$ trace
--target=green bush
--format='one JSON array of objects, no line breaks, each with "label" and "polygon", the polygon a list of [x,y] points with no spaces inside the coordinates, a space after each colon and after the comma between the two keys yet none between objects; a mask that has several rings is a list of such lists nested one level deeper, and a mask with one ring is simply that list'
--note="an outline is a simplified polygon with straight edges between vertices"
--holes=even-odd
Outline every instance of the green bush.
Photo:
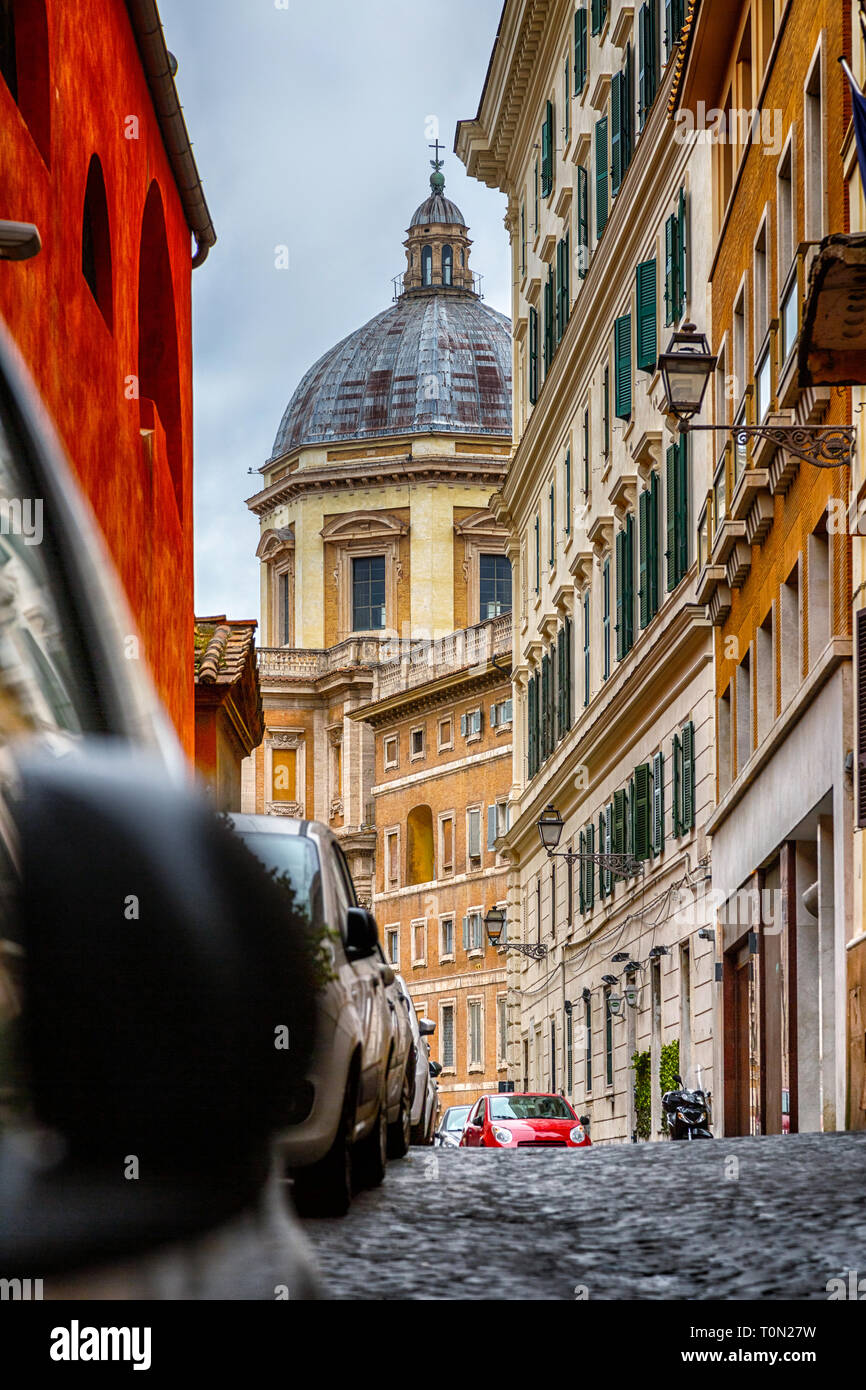
[{"label": "green bush", "polygon": [[659,1074],[660,1093],[662,1094],[675,1088],[675,1077],[680,1074],[680,1052],[678,1039],[674,1039],[669,1043],[662,1046],[660,1055]]},{"label": "green bush", "polygon": [[634,1074],[634,1100],[636,1123],[636,1132],[638,1139],[649,1140],[651,1133],[651,1067],[650,1050],[635,1052],[631,1058]]}]

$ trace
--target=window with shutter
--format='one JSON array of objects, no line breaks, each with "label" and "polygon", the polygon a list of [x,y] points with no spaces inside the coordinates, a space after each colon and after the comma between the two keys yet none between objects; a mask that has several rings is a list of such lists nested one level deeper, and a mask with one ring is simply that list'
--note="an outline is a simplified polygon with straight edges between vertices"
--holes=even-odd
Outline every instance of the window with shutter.
[{"label": "window with shutter", "polygon": [[688,459],[688,435],[684,433],[679,436],[675,460],[675,541],[676,575],[677,583],[683,579],[689,569],[689,537],[690,531],[689,518]]},{"label": "window with shutter", "polygon": [[632,44],[627,44],[621,77],[620,114],[622,161],[622,175],[624,176],[631,161],[633,149],[634,71]]},{"label": "window with shutter", "polygon": [[608,121],[606,116],[598,120],[595,127],[595,172],[596,194],[596,236],[601,237],[608,218]]},{"label": "window with shutter", "polygon": [[467,733],[467,718],[466,714],[461,715],[460,725],[461,735],[465,737]]},{"label": "window with shutter", "polygon": [[571,100],[570,91],[571,65],[570,57],[567,53],[564,68],[564,138],[566,146],[570,139]]},{"label": "window with shutter", "polygon": [[587,406],[584,410],[583,423],[583,490],[584,500],[588,497],[590,489],[590,438],[589,409]]},{"label": "window with shutter", "polygon": [[694,725],[691,721],[682,728],[682,810],[681,825],[684,832],[693,829],[695,821],[695,769],[694,746]]},{"label": "window with shutter", "polygon": [[603,417],[603,453],[606,458],[610,451],[610,395],[609,364],[606,364],[604,369],[602,397]]},{"label": "window with shutter", "polygon": [[497,818],[497,807],[493,805],[487,808],[487,845],[488,851],[493,852],[495,849],[495,842],[498,833]]},{"label": "window with shutter", "polygon": [[564,529],[567,536],[571,531],[572,489],[571,450],[567,447],[564,460],[565,508]]},{"label": "window with shutter", "polygon": [[468,951],[470,948],[470,920],[468,915],[464,915],[462,919],[462,932],[463,948]]},{"label": "window with shutter", "polygon": [[468,854],[470,858],[481,858],[481,809],[470,809],[467,816],[468,838]]},{"label": "window with shutter", "polygon": [[602,29],[607,9],[607,0],[592,0],[592,34],[596,36]]},{"label": "window with shutter", "polygon": [[649,606],[649,585],[648,570],[649,548],[649,491],[642,491],[639,496],[638,502],[639,510],[639,622],[641,628],[645,628],[650,620]]},{"label": "window with shutter", "polygon": [[[591,858],[586,865],[586,901],[587,909],[591,909],[594,904],[594,887],[595,879],[593,862]],[[595,853],[595,826],[591,823],[586,830],[586,853],[591,856]]]},{"label": "window with shutter", "polygon": [[583,601],[583,618],[584,640],[583,650],[584,662],[584,707],[588,707],[591,698],[590,639],[590,593],[587,589]]},{"label": "window with shutter", "polygon": [[625,562],[624,558],[625,544],[625,534],[623,530],[615,535],[616,589],[616,620],[615,624],[616,640],[616,656],[618,661],[623,660],[626,650],[624,644],[625,627],[624,622],[625,574]]},{"label": "window with shutter", "polygon": [[618,418],[625,419],[629,418],[632,408],[631,317],[630,313],[616,318],[614,325],[614,372],[615,394],[615,413]]},{"label": "window with shutter", "polygon": [[866,827],[866,607],[855,611],[856,639],[856,688],[857,794],[857,824],[859,828]]},{"label": "window with shutter", "polygon": [[554,117],[552,101],[548,100],[546,104],[546,115],[542,127],[541,152],[541,194],[543,198],[549,197],[553,186],[553,154],[554,132]]},{"label": "window with shutter", "polygon": [[634,772],[634,854],[636,859],[643,860],[649,858],[651,849],[651,801],[652,775],[650,763],[637,765]]},{"label": "window with shutter", "polygon": [[679,43],[681,33],[685,20],[685,0],[665,0],[665,47],[666,61],[669,61]]},{"label": "window with shutter", "polygon": [[610,658],[611,654],[610,645],[610,618],[611,614],[610,599],[610,560],[609,556],[604,559],[603,570],[603,677],[606,681],[610,675],[611,663]]},{"label": "window with shutter", "polygon": [[676,443],[669,446],[666,451],[666,473],[665,477],[666,493],[666,531],[667,541],[665,553],[667,564],[667,589],[670,593],[676,588],[679,581],[677,573],[677,519],[676,488],[678,447]]},{"label": "window with shutter", "polygon": [[453,1068],[455,1064],[454,1013],[454,1005],[443,1005],[441,1011],[442,1043],[442,1054],[441,1059],[443,1068]]},{"label": "window with shutter", "polygon": [[552,480],[549,489],[549,565],[552,570],[554,566],[556,556],[555,549],[555,484]]},{"label": "window with shutter", "polygon": [[585,7],[577,10],[574,17],[575,80],[575,96],[582,91],[586,81],[588,68],[587,61],[588,52],[587,33],[587,12]]},{"label": "window with shutter", "polygon": [[[599,852],[604,853],[605,835],[605,813],[601,812],[598,818],[598,834]],[[606,895],[606,878],[605,871],[601,863],[599,863],[598,870],[598,889],[600,901],[604,899]]]},{"label": "window with shutter", "polygon": [[546,761],[551,750],[549,743],[549,721],[550,683],[550,658],[545,653],[542,657],[541,678],[541,729],[540,758],[542,763]]},{"label": "window with shutter", "polygon": [[534,168],[534,202],[535,224],[534,229],[536,236],[540,229],[540,179],[539,162],[536,157]]},{"label": "window with shutter", "polygon": [[680,254],[679,249],[679,223],[677,214],[673,213],[666,219],[665,226],[665,323],[670,326],[677,321],[680,315],[681,297],[679,282]]},{"label": "window with shutter", "polygon": [[681,784],[682,747],[679,735],[675,734],[672,741],[672,765],[673,785],[672,810],[673,834],[675,838],[681,836],[682,830]]},{"label": "window with shutter", "polygon": [[577,166],[577,223],[578,245],[578,275],[580,279],[585,278],[588,269],[589,255],[589,221],[588,198],[588,174],[585,166]]},{"label": "window with shutter", "polygon": [[651,848],[653,854],[660,854],[664,847],[664,753],[660,751],[653,756],[652,775],[652,829]]},{"label": "window with shutter", "polygon": [[650,476],[648,509],[649,529],[648,566],[649,600],[649,616],[650,620],[659,612],[659,475],[654,471]]},{"label": "window with shutter", "polygon": [[644,126],[649,105],[647,98],[647,60],[648,56],[647,35],[647,4],[642,4],[638,14],[638,93],[639,101],[638,108],[639,130]]},{"label": "window with shutter", "polygon": [[549,370],[555,349],[554,302],[554,270],[552,264],[548,268],[548,278],[544,287],[544,359],[545,375]]},{"label": "window with shutter", "polygon": [[[604,818],[604,853],[610,855],[613,851],[613,804],[609,803],[605,809]],[[608,867],[605,871],[605,889],[607,896],[613,892],[613,873]]]},{"label": "window with shutter", "polygon": [[623,576],[622,607],[621,623],[623,627],[622,644],[623,656],[630,651],[634,642],[634,615],[635,603],[634,580],[634,517],[630,512],[626,517],[622,546]]},{"label": "window with shutter", "polygon": [[[582,858],[579,862],[579,909],[581,914],[585,913],[586,907],[585,861]],[[584,831],[579,832],[579,844],[578,846],[580,855],[586,854],[586,839]]]},{"label": "window with shutter", "polygon": [[688,287],[688,245],[687,204],[685,192],[681,187],[679,194],[676,218],[677,228],[677,284],[678,300],[676,304],[676,315],[677,321],[681,318],[685,309]]},{"label": "window with shutter", "polygon": [[528,390],[530,403],[535,404],[538,397],[538,313],[536,307],[529,307],[529,358],[528,362],[529,374]]},{"label": "window with shutter", "polygon": [[625,789],[619,789],[614,792],[613,803],[613,853],[622,854],[626,852],[626,830],[627,796]]},{"label": "window with shutter", "polygon": [[636,271],[636,363],[638,370],[654,373],[656,367],[658,347],[657,342],[657,296],[656,261],[654,258],[637,264]]},{"label": "window with shutter", "polygon": [[616,197],[620,187],[622,175],[621,116],[621,73],[614,73],[611,78],[610,99],[610,187],[611,199]]}]

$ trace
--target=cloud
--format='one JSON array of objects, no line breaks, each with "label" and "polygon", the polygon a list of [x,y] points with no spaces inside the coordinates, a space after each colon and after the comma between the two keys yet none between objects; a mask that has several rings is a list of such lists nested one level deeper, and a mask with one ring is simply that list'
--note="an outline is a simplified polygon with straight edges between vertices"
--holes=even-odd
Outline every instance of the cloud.
[{"label": "cloud", "polygon": [[[436,6],[410,5],[403,0],[322,0],[316,5],[290,0],[288,11],[263,0],[160,0],[166,42],[179,61],[177,83],[218,240],[204,266],[193,273],[195,404],[196,612],[246,617],[259,615],[258,525],[243,503],[259,483],[246,470],[259,468],[269,454],[283,412],[302,374],[324,351],[391,303],[391,281],[405,266],[402,242],[413,210],[427,194],[430,169],[424,121],[432,114],[439,119],[447,193],[462,208],[473,238],[472,267],[484,275],[484,296],[495,308],[511,312],[504,197],[468,179],[452,151],[455,123],[476,113],[502,0],[441,0]],[[275,269],[275,247],[288,247],[289,269]]]}]

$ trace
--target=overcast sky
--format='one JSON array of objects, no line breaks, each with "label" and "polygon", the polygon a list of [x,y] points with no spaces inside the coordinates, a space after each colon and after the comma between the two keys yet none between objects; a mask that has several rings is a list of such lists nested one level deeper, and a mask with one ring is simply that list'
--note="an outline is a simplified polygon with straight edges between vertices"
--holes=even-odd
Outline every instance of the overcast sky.
[{"label": "overcast sky", "polygon": [[[324,351],[391,303],[391,281],[406,265],[402,243],[412,212],[430,190],[425,120],[437,116],[445,155],[446,192],[461,207],[473,238],[472,267],[484,275],[484,295],[494,307],[510,313],[505,198],[468,178],[452,151],[456,121],[475,115],[500,12],[502,0],[439,0],[435,6],[396,0],[159,0],[167,45],[179,61],[177,84],[218,240],[204,265],[193,272],[195,399],[196,613],[259,618],[258,522],[243,503],[260,485],[249,473],[268,458],[284,410],[302,374]],[[289,270],[275,269],[275,247],[289,247]]]}]

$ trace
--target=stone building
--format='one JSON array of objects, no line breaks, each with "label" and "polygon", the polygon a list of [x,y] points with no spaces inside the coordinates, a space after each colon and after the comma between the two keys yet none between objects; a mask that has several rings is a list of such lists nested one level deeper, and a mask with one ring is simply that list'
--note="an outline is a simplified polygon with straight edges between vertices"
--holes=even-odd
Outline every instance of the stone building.
[{"label": "stone building", "polygon": [[242,797],[242,770],[244,762],[260,743],[263,735],[263,715],[255,643],[256,621],[229,620],[220,616],[196,618],[194,645],[195,675],[195,764],[197,773],[204,779],[216,808],[221,811],[240,811]]},{"label": "stone building", "polygon": [[[522,1088],[561,1089],[591,1121],[594,1142],[661,1135],[661,1089],[674,1072],[700,1065],[705,1086],[713,1090],[720,1067],[707,820],[714,802],[713,630],[696,596],[695,522],[712,473],[706,437],[682,440],[664,417],[658,359],[674,329],[689,317],[704,321],[711,246],[704,211],[710,191],[709,149],[675,139],[666,107],[682,49],[683,5],[557,0],[506,0],[476,119],[459,124],[455,149],[472,175],[507,194],[513,277],[514,459],[492,510],[507,527],[514,570],[514,804],[503,847],[510,861],[508,908],[512,932],[543,958],[509,955],[508,1074]],[[561,847],[586,856],[573,866],[544,852],[537,821],[550,803],[563,819]]]},{"label": "stone building", "polygon": [[[510,719],[489,730],[490,706],[509,701],[509,651],[501,631],[509,626],[512,581],[504,527],[489,510],[489,498],[502,485],[510,454],[511,350],[508,320],[481,299],[470,263],[471,240],[461,212],[445,194],[439,159],[435,159],[429,197],[414,211],[404,244],[407,263],[391,306],[335,346],[306,373],[288,405],[250,507],[260,520],[263,741],[245,768],[244,809],[317,819],[333,828],[347,856],[362,901],[374,906],[382,929],[401,934],[400,961],[415,998],[439,1017],[436,996],[426,977],[448,974],[459,1058],[470,1020],[475,1057],[480,1017],[484,1016],[483,1071],[448,1066],[451,1085],[492,1084],[496,1074],[493,1028],[504,970],[486,939],[464,951],[461,918],[496,902],[498,855],[482,847],[480,863],[466,857],[464,807],[478,807],[485,828],[489,809],[504,806],[511,788]],[[430,832],[434,810],[439,835],[447,775],[458,770],[460,797],[452,803],[451,867],[447,872]],[[412,927],[427,912],[427,966],[411,965]],[[456,947],[440,961],[441,919],[452,915]],[[460,718],[468,700],[480,718],[479,733],[463,734]],[[472,1008],[462,999],[472,977]],[[447,743],[440,734],[447,720],[452,731]],[[395,740],[397,763],[385,754]]]}]

